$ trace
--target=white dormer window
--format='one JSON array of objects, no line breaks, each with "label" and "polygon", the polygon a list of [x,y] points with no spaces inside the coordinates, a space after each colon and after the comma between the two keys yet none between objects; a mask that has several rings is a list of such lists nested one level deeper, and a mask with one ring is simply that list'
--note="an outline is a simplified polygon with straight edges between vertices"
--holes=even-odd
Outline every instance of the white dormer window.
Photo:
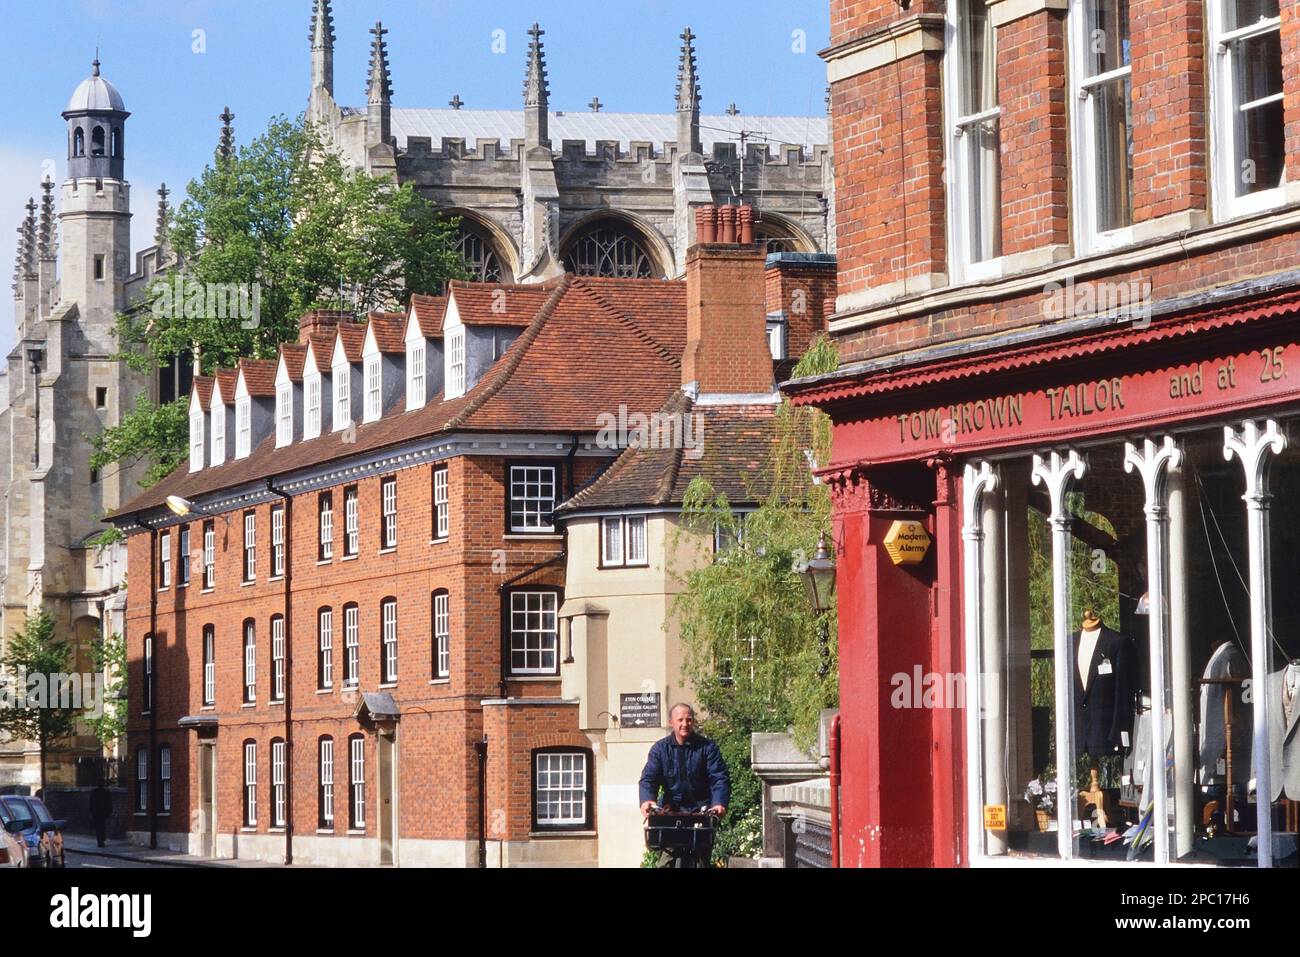
[{"label": "white dormer window", "polygon": [[211,432],[211,464],[215,466],[224,463],[226,450],[225,443],[226,405],[219,401],[213,404],[211,414],[212,421]]},{"label": "white dormer window", "polygon": [[276,406],[276,448],[291,445],[293,437],[293,427],[292,386],[289,382],[277,387]]},{"label": "white dormer window", "polygon": [[236,425],[237,431],[235,457],[240,458],[246,457],[250,454],[251,438],[251,399],[245,396],[236,399]]},{"label": "white dormer window", "polygon": [[381,360],[378,354],[366,357],[364,364],[365,403],[364,422],[370,422],[378,420],[381,416],[382,410],[381,387]]},{"label": "white dormer window", "polygon": [[333,385],[335,413],[334,412],[333,431],[339,431],[351,425],[350,369],[347,363],[333,366]]},{"label": "white dormer window", "polygon": [[425,360],[425,344],[423,340],[419,340],[410,344],[408,348],[407,365],[408,374],[407,393],[407,410],[422,408],[426,400],[425,383],[426,379]]},{"label": "white dormer window", "polygon": [[447,341],[447,398],[454,398],[463,395],[466,389],[465,336],[463,327],[448,335]]},{"label": "white dormer window", "polygon": [[203,466],[204,450],[204,414],[200,411],[195,411],[190,414],[190,461],[189,470],[193,472],[201,470]]},{"label": "white dormer window", "polygon": [[308,374],[304,379],[304,388],[306,396],[305,407],[304,438],[314,438],[319,436],[321,431],[321,378],[319,374]]}]

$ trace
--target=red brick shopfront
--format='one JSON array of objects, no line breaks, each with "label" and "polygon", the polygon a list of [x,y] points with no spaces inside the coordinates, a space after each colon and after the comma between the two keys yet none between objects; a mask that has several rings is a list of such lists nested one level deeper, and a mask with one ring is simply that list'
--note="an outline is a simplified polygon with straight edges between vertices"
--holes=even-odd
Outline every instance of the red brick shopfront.
[{"label": "red brick shopfront", "polygon": [[[1291,697],[1300,665],[1300,431],[1300,292],[1291,274],[1160,302],[1149,319],[1103,314],[847,364],[834,374],[786,384],[798,403],[821,406],[835,421],[834,461],[821,472],[833,489],[840,620],[843,772],[841,858],[846,866],[939,866],[1044,860],[1123,860],[1295,866],[1300,772],[1300,697]],[[882,542],[897,520],[920,520],[934,542],[919,564],[894,564]],[[1066,798],[1041,815],[1025,795],[1054,782]],[[1155,769],[1163,752],[1167,770],[1163,789]],[[1130,832],[1145,816],[1148,824],[1135,843]]]}]

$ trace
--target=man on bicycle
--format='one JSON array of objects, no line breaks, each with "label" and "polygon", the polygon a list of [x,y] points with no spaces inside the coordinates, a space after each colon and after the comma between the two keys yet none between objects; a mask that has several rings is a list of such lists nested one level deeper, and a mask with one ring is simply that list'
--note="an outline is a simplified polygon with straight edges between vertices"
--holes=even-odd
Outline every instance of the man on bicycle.
[{"label": "man on bicycle", "polygon": [[720,818],[725,815],[730,796],[730,782],[728,768],[717,744],[694,733],[695,715],[691,705],[679,702],[670,709],[670,725],[672,733],[652,745],[640,782],[639,793],[643,817],[647,817],[655,806],[660,788],[664,794],[662,806],[667,810],[692,811],[704,809]]}]

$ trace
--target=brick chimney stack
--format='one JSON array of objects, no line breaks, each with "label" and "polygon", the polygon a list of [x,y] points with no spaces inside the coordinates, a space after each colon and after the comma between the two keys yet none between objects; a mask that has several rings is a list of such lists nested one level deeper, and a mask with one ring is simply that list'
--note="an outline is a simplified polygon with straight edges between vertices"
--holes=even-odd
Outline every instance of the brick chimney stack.
[{"label": "brick chimney stack", "polygon": [[[752,209],[748,207],[702,207],[696,210],[697,244],[688,249],[686,261],[687,300],[687,337],[682,367],[682,384],[696,383],[700,394],[750,394],[771,392],[774,385],[773,361],[766,334],[765,249],[752,243]],[[751,243],[737,244],[739,221],[742,235],[748,225]]]},{"label": "brick chimney stack", "polygon": [[341,322],[351,322],[356,320],[352,312],[318,309],[306,312],[300,319],[299,344],[306,344],[313,335],[333,336]]}]

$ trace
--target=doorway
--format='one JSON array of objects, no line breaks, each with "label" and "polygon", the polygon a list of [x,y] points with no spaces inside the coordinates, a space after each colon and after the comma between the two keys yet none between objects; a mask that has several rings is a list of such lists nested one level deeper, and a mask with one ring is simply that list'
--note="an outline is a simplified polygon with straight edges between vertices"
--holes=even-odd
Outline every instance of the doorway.
[{"label": "doorway", "polygon": [[378,778],[380,866],[390,866],[396,864],[396,813],[397,773],[395,729],[383,729],[377,736],[378,764]]},{"label": "doorway", "polygon": [[209,858],[215,857],[215,835],[216,831],[215,804],[215,790],[216,764],[215,743],[201,744],[198,749],[199,769],[199,833],[200,852],[202,856]]}]

